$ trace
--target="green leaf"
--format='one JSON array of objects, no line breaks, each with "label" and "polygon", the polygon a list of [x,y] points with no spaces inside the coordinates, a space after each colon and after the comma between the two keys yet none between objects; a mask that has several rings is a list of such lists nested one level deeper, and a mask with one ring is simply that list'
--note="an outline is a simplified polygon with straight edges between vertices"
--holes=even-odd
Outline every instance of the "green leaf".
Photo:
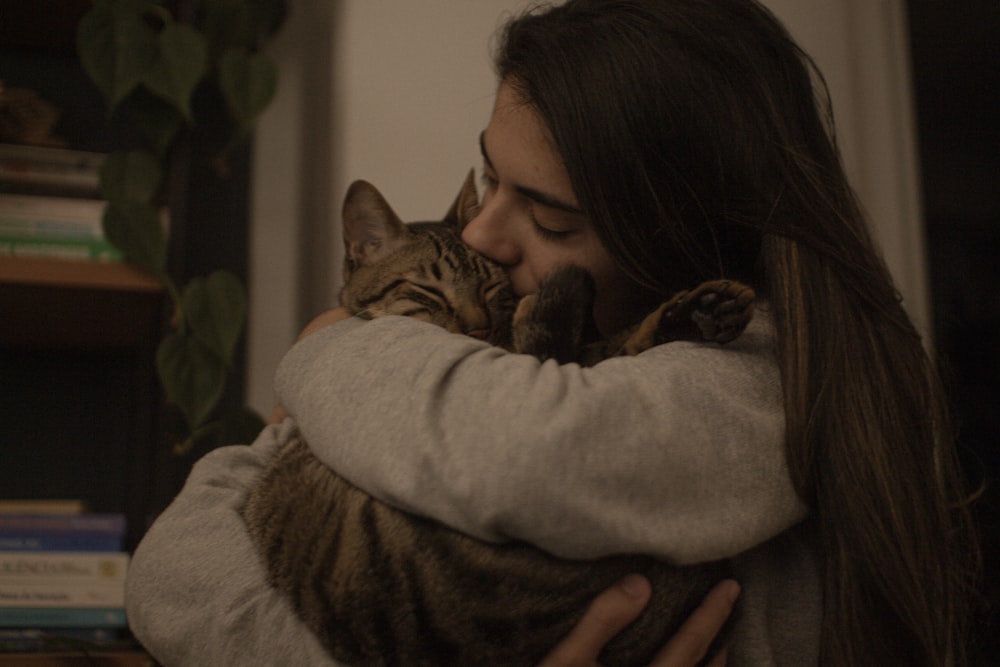
[{"label": "green leaf", "polygon": [[286,18],[287,9],[285,0],[203,0],[202,5],[205,17],[203,24],[203,28],[209,40],[213,62],[217,61],[224,52],[232,48],[241,47],[256,52],[262,44],[276,33]]},{"label": "green leaf", "polygon": [[155,54],[155,32],[143,19],[142,14],[156,3],[152,0],[99,0],[78,24],[76,37],[78,53],[84,69],[100,90],[110,111],[114,110],[121,101],[138,85],[153,62]]},{"label": "green leaf", "polygon": [[187,119],[191,118],[191,97],[196,87],[207,71],[207,48],[205,37],[196,29],[180,23],[171,23],[162,30],[156,41],[156,54],[154,62],[142,78],[143,85],[157,96],[167,101]]},{"label": "green leaf", "polygon": [[199,278],[192,279],[184,289],[182,311],[183,309],[185,321],[195,336],[229,366],[236,346],[242,332],[247,312],[247,300],[242,284],[236,276],[227,271],[219,270],[214,272],[205,279]]},{"label": "green leaf", "polygon": [[150,203],[157,193],[162,179],[162,169],[159,162],[155,157],[144,151],[118,152],[110,153],[102,166],[100,174],[100,183],[102,196],[109,201],[116,202],[133,201]]},{"label": "green leaf", "polygon": [[166,157],[179,131],[185,125],[186,120],[179,111],[167,102],[140,87],[129,99],[128,105],[132,110],[131,119],[139,128],[147,140],[151,149],[162,161],[166,162]]},{"label": "green leaf", "polygon": [[148,203],[133,201],[111,201],[106,208],[103,217],[103,228],[106,238],[125,255],[127,259],[162,279],[166,274],[166,241],[157,210]]},{"label": "green leaf", "polygon": [[169,397],[177,404],[190,428],[194,430],[202,423],[219,401],[224,388],[227,372],[224,364],[211,350],[195,337],[173,332],[161,342],[156,355],[157,370]]},{"label": "green leaf", "polygon": [[277,83],[277,70],[270,58],[261,53],[251,55],[247,50],[238,48],[227,51],[220,60],[219,69],[220,86],[237,125],[238,133],[241,137],[248,134],[258,116],[267,106],[275,94]]},{"label": "green leaf", "polygon": [[286,0],[251,0],[255,16],[255,23],[257,28],[259,39],[263,40],[273,36],[285,22],[287,15],[287,4]]},{"label": "green leaf", "polygon": [[210,56],[213,62],[219,60],[223,53],[233,48],[253,49],[256,45],[256,31],[253,24],[254,18],[252,8],[246,0],[205,0],[203,5],[205,14],[203,28],[208,39],[211,51]]}]

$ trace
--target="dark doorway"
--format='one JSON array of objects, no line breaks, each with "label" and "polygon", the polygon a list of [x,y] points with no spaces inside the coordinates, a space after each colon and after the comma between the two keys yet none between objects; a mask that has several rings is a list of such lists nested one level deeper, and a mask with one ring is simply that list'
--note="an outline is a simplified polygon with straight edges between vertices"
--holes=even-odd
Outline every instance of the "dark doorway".
[{"label": "dark doorway", "polygon": [[934,0],[908,0],[908,5],[928,246],[935,340],[949,380],[960,429],[960,441],[971,479],[991,483],[976,510],[984,542],[984,591],[992,608],[984,612],[979,629],[978,664],[1000,664],[1000,500],[997,486],[1000,468],[1000,4],[995,0],[965,0],[959,4]]}]

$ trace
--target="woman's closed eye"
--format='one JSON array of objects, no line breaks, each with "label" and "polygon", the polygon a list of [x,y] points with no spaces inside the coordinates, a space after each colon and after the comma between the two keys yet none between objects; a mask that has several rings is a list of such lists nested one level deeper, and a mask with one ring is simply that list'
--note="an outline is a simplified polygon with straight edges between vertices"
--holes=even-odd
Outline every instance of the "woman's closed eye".
[{"label": "woman's closed eye", "polygon": [[488,168],[484,167],[480,177],[481,183],[487,194],[495,191],[499,184],[498,179],[488,171]]},{"label": "woman's closed eye", "polygon": [[[547,208],[544,204],[539,203],[529,196],[520,192],[520,196],[524,198],[529,218],[535,232],[541,239],[552,242],[562,241],[573,234],[575,227],[564,222],[549,221],[539,216],[536,210],[537,207]],[[484,165],[480,179],[484,189],[481,205],[485,204],[488,199],[495,193],[499,186],[499,180],[490,170],[489,165]]]},{"label": "woman's closed eye", "polygon": [[535,233],[541,238],[547,241],[556,242],[564,241],[576,231],[572,228],[563,229],[551,224],[543,224],[536,215],[534,205],[530,209],[530,217]]}]

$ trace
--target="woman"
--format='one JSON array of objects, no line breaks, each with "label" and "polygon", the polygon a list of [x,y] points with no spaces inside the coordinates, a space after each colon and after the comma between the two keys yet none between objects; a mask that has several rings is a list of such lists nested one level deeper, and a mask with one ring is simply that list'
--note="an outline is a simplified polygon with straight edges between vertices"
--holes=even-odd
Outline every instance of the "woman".
[{"label": "woman", "polygon": [[[586,267],[596,279],[595,325],[605,334],[632,320],[665,296],[709,278],[727,277],[751,284],[761,298],[758,316],[741,338],[724,348],[680,342],[584,370],[498,353],[416,322],[391,318],[363,323],[333,312],[317,320],[279,368],[278,397],[320,458],[376,496],[486,539],[520,538],[567,557],[593,557],[620,551],[642,551],[683,563],[731,557],[744,593],[729,652],[732,664],[960,665],[976,554],[939,382],[872,243],[818,104],[811,63],[768,12],[752,0],[572,0],[564,5],[515,20],[506,28],[497,61],[501,83],[493,115],[482,139],[486,188],[480,214],[464,231],[466,242],[505,266],[519,294],[531,293],[552,266],[569,262]],[[188,527],[173,513],[137,553],[130,599],[130,613],[144,626],[170,601],[169,589],[194,583],[149,584],[169,571],[154,548]],[[231,611],[260,581],[221,590]],[[247,540],[236,525],[219,520],[218,529],[230,532],[242,563]],[[240,612],[286,618],[271,607],[248,603]]]}]

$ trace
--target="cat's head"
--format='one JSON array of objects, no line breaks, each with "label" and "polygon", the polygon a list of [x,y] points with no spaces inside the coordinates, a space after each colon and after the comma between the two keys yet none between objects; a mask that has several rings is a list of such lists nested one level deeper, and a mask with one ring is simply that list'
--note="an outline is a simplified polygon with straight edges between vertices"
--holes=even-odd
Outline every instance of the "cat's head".
[{"label": "cat's head", "polygon": [[514,305],[514,297],[506,274],[501,267],[464,244],[460,237],[462,229],[475,214],[479,203],[471,171],[443,221],[403,223],[375,187],[364,181],[355,181],[348,190],[343,207],[344,260],[344,287],[340,296],[341,305],[353,313],[368,319],[388,315],[409,316],[436,324],[450,331],[484,338],[497,345],[509,343],[510,320]]}]

